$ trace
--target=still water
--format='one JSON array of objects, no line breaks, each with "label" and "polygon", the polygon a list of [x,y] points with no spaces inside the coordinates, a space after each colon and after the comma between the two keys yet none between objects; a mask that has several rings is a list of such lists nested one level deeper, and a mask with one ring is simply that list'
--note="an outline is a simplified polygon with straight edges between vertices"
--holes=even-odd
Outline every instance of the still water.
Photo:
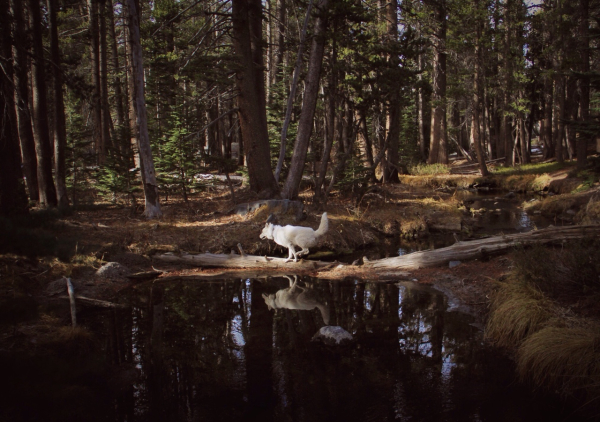
[{"label": "still water", "polygon": [[[535,394],[514,379],[512,364],[484,343],[482,334],[469,315],[452,311],[445,296],[438,290],[410,283],[375,283],[352,281],[328,281],[305,278],[298,279],[294,289],[290,290],[291,278],[160,282],[140,284],[122,293],[120,302],[131,305],[130,309],[90,314],[83,322],[105,338],[106,353],[114,364],[135,368],[133,375],[107,412],[111,420],[130,421],[532,421],[563,421],[568,416],[554,399]],[[350,332],[355,340],[350,346],[331,348],[311,341],[312,337],[327,321]]]}]

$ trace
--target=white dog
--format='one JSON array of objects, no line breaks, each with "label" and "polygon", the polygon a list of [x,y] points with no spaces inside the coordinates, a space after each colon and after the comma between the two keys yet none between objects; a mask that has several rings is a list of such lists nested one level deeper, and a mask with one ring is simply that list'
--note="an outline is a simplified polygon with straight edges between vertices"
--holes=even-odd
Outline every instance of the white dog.
[{"label": "white dog", "polygon": [[289,276],[284,276],[289,280],[290,284],[289,288],[279,290],[274,294],[262,295],[269,310],[273,309],[277,312],[277,309],[306,310],[311,310],[318,307],[325,324],[329,325],[330,315],[329,307],[318,300],[314,290],[297,285],[297,276],[294,276],[294,282]]},{"label": "white dog", "polygon": [[[275,225],[269,222],[267,222],[260,235],[261,239],[273,239],[277,244],[288,248],[289,254],[287,262],[291,261],[293,256],[294,262],[297,262],[297,257],[308,254],[309,250],[308,248],[316,245],[319,237],[324,235],[328,230],[328,222],[327,213],[323,213],[319,227],[316,231],[311,228],[307,227],[286,225],[286,226]],[[296,253],[295,246],[299,246],[303,249]]]}]

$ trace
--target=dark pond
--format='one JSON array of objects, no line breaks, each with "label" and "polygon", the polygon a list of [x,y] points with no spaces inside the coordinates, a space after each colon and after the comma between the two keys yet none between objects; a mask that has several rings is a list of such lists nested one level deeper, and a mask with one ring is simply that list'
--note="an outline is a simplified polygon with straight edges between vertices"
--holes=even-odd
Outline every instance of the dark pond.
[{"label": "dark pond", "polygon": [[[471,316],[454,311],[443,294],[431,288],[405,283],[392,284],[298,279],[295,291],[286,291],[292,279],[271,278],[262,280],[186,281],[141,284],[122,294],[121,302],[131,304],[131,309],[89,314],[82,321],[104,339],[106,357],[125,368],[135,368],[110,405],[104,409],[108,420],[131,421],[389,421],[561,421],[567,418],[557,402],[535,394],[515,380],[511,364],[484,344],[481,331],[473,325]],[[352,333],[356,341],[352,345],[333,349],[310,340],[327,321]],[[305,309],[285,309],[285,305]]]}]

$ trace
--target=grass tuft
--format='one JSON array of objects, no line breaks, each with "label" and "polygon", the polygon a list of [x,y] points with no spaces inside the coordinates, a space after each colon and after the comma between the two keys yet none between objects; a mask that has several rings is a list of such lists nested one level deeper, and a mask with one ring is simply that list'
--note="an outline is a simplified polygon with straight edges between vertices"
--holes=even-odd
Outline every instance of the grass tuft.
[{"label": "grass tuft", "polygon": [[541,329],[524,340],[518,350],[517,357],[517,370],[522,380],[531,380],[537,385],[543,385],[551,388],[566,396],[584,394],[588,400],[599,395],[600,391],[600,361],[597,349],[600,344],[600,332],[597,327],[551,327]]},{"label": "grass tuft", "polygon": [[492,303],[492,311],[486,327],[486,336],[502,347],[511,348],[519,344],[528,336],[544,327],[555,315],[553,311],[554,305],[538,290],[524,283],[512,281],[503,285],[496,294]]},{"label": "grass tuft", "polygon": [[408,171],[410,175],[445,175],[450,174],[450,166],[443,164],[426,164],[419,163],[410,167],[409,165]]}]

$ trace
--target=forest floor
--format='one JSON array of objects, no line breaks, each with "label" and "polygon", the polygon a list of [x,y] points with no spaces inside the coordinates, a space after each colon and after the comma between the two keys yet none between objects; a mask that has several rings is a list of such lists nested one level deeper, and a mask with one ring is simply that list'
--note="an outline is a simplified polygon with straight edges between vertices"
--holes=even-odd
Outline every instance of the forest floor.
[{"label": "forest floor", "polygon": [[[158,252],[227,253],[241,245],[246,253],[285,257],[288,253],[270,241],[260,240],[259,235],[267,217],[261,210],[245,215],[231,213],[235,205],[256,200],[256,196],[245,187],[236,187],[234,200],[226,184],[218,184],[205,191],[194,194],[188,202],[172,196],[162,202],[163,218],[149,222],[141,216],[143,209],[130,207],[125,203],[96,203],[67,215],[52,219],[36,229],[36,238],[14,239],[15,243],[26,242],[18,253],[0,255],[0,350],[12,349],[37,332],[34,324],[54,318],[62,326],[69,324],[69,309],[64,276],[71,279],[78,295],[110,302],[120,290],[137,281],[127,278],[129,274],[158,270],[179,274],[215,273],[214,269],[191,269],[152,260],[152,256]],[[308,187],[300,196],[305,205],[303,220],[296,223],[293,216],[279,215],[279,224],[297,224],[317,228],[322,211],[327,211],[330,221],[330,230],[307,259],[334,260],[350,263],[367,255],[370,260],[397,255],[400,241],[425,249],[436,246],[434,241],[456,235],[462,240],[477,238],[476,223],[483,213],[495,210],[473,210],[455,190],[460,187],[466,192],[498,186],[497,200],[522,201],[501,188],[507,180],[483,180],[476,175],[460,175],[439,176],[403,176],[400,184],[377,186],[360,197],[350,192],[334,192],[323,209],[317,210],[311,203],[311,191]],[[457,299],[463,308],[472,313],[483,323],[489,308],[489,300],[497,281],[504,279],[511,270],[512,260],[510,254],[481,261],[464,262],[454,267],[419,269],[398,277],[433,285]],[[516,205],[530,207],[532,213],[546,213],[548,218],[559,224],[600,222],[600,189],[596,184],[582,193],[558,194],[568,180],[569,189],[581,185],[584,180],[568,177],[569,167],[542,175],[546,198]],[[41,257],[35,242],[50,242],[51,255]],[[521,175],[521,183],[531,183],[530,175]],[[106,263],[119,263],[122,267],[106,268]]]}]

